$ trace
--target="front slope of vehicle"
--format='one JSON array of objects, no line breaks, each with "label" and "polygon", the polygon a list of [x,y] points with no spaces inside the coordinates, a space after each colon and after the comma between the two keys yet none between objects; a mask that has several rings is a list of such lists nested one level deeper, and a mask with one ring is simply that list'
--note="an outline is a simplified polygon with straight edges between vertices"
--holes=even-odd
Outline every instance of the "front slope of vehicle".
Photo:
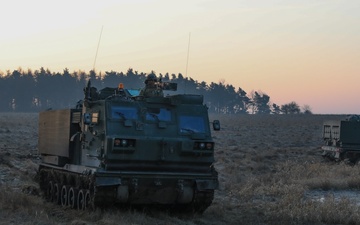
[{"label": "front slope of vehicle", "polygon": [[213,198],[214,190],[218,187],[217,174],[213,167],[214,157],[214,143],[211,138],[210,125],[208,118],[207,109],[202,103],[202,96],[180,95],[166,98],[148,98],[143,100],[126,102],[111,99],[104,102],[104,108],[106,112],[104,116],[104,130],[97,130],[95,124],[92,128],[92,133],[105,133],[104,149],[97,175],[97,180],[106,186],[109,181],[117,190],[117,199],[121,202],[128,202],[132,204],[150,204],[154,203],[167,204],[186,204],[183,206],[193,205],[194,210],[202,211],[209,206]]}]

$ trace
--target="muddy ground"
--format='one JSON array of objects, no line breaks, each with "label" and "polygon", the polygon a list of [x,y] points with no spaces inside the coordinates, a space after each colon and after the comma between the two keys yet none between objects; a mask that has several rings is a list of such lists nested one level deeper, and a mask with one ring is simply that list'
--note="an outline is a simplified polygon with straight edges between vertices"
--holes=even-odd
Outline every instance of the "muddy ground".
[{"label": "muddy ground", "polygon": [[[211,119],[219,119],[221,123],[221,130],[212,133],[213,138],[216,143],[215,157],[216,161],[215,166],[219,174],[220,188],[215,193],[213,204],[201,215],[171,215],[165,212],[154,210],[139,211],[119,208],[84,212],[53,205],[43,200],[36,181],[37,166],[40,160],[37,153],[38,125],[38,113],[0,113],[0,205],[0,212],[1,224],[195,224],[199,225],[208,224],[345,224],[357,224],[358,215],[354,211],[344,217],[338,216],[331,211],[341,208],[354,206],[350,200],[336,200],[330,197],[325,197],[328,190],[359,190],[357,176],[360,172],[355,166],[332,164],[324,161],[321,156],[320,147],[323,143],[321,137],[323,121],[330,119],[343,119],[343,115],[239,115],[235,116],[211,115]],[[313,191],[325,191],[323,202],[307,198],[308,192]],[[335,166],[340,173],[331,171]],[[345,181],[340,182],[338,177],[344,177]]]}]

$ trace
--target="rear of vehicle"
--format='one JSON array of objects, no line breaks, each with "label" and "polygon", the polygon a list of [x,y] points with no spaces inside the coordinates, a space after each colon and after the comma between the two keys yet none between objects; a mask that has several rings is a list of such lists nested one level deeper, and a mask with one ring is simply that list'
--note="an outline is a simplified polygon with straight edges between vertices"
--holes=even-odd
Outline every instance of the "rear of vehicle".
[{"label": "rear of vehicle", "polygon": [[325,141],[325,145],[321,147],[323,151],[322,155],[335,161],[346,160],[352,163],[356,163],[360,158],[360,121],[351,117],[345,120],[333,121],[328,121],[324,122],[323,129],[323,140]]}]

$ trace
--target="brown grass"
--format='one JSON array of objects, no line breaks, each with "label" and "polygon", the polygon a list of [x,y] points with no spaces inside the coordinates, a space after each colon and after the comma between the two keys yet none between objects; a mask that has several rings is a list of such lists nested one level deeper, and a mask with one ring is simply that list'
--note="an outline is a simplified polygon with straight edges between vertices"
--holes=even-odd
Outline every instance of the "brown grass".
[{"label": "brown grass", "polygon": [[[337,196],[337,191],[358,191],[360,187],[360,165],[350,166],[343,163],[324,162],[320,155],[322,121],[329,119],[339,119],[344,117],[335,115],[268,115],[264,116],[254,115],[228,116],[211,115],[211,119],[220,119],[222,130],[212,134],[216,143],[215,166],[219,172],[220,188],[215,194],[214,203],[201,215],[188,216],[172,215],[156,210],[139,211],[114,208],[103,211],[81,212],[49,204],[41,198],[35,178],[38,160],[37,155],[37,114],[0,114],[0,208],[1,224],[129,224],[179,224],[286,224],[358,224],[360,220],[359,199]],[[325,194],[320,200],[312,194],[318,192]]]}]

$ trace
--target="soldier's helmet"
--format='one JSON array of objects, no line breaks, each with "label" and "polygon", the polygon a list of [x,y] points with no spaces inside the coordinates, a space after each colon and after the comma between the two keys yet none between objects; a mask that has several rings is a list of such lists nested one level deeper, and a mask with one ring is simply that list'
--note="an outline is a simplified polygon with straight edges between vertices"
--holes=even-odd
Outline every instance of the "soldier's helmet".
[{"label": "soldier's helmet", "polygon": [[156,75],[152,74],[149,74],[146,79],[145,82],[146,85],[148,82],[149,81],[155,81],[156,83],[157,79]]}]

